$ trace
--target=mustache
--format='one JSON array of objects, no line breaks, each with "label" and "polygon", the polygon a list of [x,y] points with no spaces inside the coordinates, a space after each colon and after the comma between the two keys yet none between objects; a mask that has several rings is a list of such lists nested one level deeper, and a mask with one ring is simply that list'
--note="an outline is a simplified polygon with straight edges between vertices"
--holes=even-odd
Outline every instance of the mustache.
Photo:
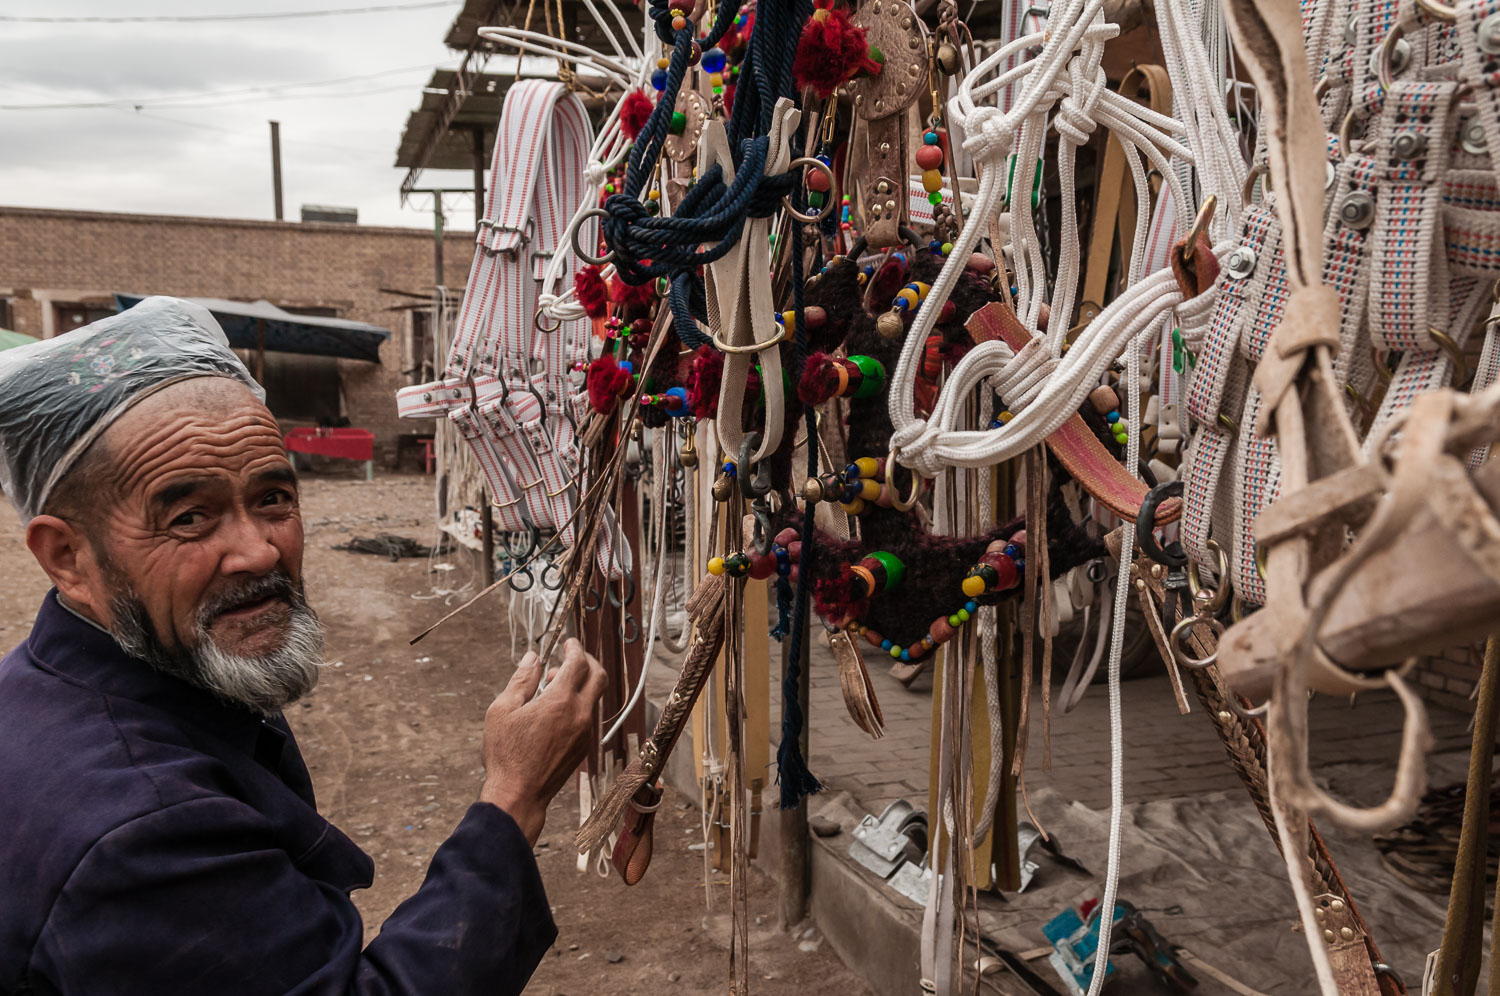
[{"label": "mustache", "polygon": [[293,582],[288,574],[279,567],[262,576],[230,584],[221,590],[210,593],[204,599],[197,612],[197,623],[206,628],[224,613],[271,598],[280,598],[296,610],[308,608],[302,584]]}]

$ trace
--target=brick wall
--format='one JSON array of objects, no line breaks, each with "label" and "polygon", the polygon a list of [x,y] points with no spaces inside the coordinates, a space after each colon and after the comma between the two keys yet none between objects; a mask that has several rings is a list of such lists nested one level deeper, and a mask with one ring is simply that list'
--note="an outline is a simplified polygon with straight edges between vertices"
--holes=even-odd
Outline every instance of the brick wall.
[{"label": "brick wall", "polygon": [[1471,697],[1478,684],[1485,646],[1480,643],[1452,648],[1440,654],[1419,660],[1411,675],[1411,679],[1424,698],[1437,704],[1471,714],[1475,708]]},{"label": "brick wall", "polygon": [[[334,308],[338,317],[388,327],[393,335],[381,348],[380,363],[338,360],[344,411],[352,423],[375,432],[381,461],[394,461],[396,436],[431,430],[429,425],[396,419],[393,392],[410,381],[401,371],[410,368],[412,321],[408,312],[385,310],[413,299],[379,292],[382,287],[427,294],[435,276],[431,229],[104,213],[0,207],[0,298],[8,299],[11,328],[43,338],[58,332],[53,303],[111,305],[114,292],[268,301],[285,308]],[[475,247],[469,230],[446,234],[443,271],[446,287],[463,288]]]}]

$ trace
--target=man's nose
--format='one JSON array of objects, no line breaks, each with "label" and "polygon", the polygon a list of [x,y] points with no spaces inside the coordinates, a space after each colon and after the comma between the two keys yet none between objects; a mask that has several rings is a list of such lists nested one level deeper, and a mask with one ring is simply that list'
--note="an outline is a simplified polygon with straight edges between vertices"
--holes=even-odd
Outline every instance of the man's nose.
[{"label": "man's nose", "polygon": [[231,517],[221,532],[226,548],[221,561],[221,572],[225,574],[247,573],[257,576],[265,575],[277,565],[281,558],[281,552],[272,541],[273,531],[270,524],[253,515],[239,514]]}]

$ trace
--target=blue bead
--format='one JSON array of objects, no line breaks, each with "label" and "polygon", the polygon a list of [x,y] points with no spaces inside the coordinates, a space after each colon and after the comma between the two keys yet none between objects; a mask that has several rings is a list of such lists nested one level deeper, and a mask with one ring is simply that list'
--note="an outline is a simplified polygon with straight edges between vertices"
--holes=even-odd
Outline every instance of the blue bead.
[{"label": "blue bead", "polygon": [[852,463],[846,466],[844,473],[845,480],[854,481],[860,479],[860,472],[859,467]]},{"label": "blue bead", "polygon": [[653,72],[651,79],[653,87],[658,91],[663,91],[667,83],[668,75],[667,70],[658,69]]},{"label": "blue bead", "polygon": [[889,639],[882,640],[881,649],[885,651],[889,651],[893,645],[893,641]]},{"label": "blue bead", "polygon": [[1110,411],[1105,417],[1107,422],[1112,423],[1118,422],[1120,419],[1120,415],[1118,411]]},{"label": "blue bead", "polygon": [[991,430],[1000,428],[1004,424],[998,420],[992,420],[989,426]]},{"label": "blue bead", "polygon": [[972,614],[972,613],[976,612],[978,607],[977,602],[972,600],[965,603],[964,609]]},{"label": "blue bead", "polygon": [[1020,552],[1018,547],[1014,544],[1009,544],[1004,548],[1004,553],[1013,559],[1018,557]]},{"label": "blue bead", "polygon": [[910,661],[910,654],[908,649],[902,649],[900,656],[901,661]]},{"label": "blue bead", "polygon": [[633,373],[633,365],[631,361],[625,360],[619,362],[619,368],[628,373]]},{"label": "blue bead", "polygon": [[734,462],[726,462],[723,466],[723,470],[729,477],[735,477],[737,468]]},{"label": "blue bead", "polygon": [[939,137],[934,131],[929,131],[924,134],[923,139],[924,143],[928,145],[938,145]]},{"label": "blue bead", "polygon": [[701,65],[704,70],[711,73],[716,73],[721,71],[726,63],[725,53],[720,49],[715,47],[703,52],[701,58]]}]

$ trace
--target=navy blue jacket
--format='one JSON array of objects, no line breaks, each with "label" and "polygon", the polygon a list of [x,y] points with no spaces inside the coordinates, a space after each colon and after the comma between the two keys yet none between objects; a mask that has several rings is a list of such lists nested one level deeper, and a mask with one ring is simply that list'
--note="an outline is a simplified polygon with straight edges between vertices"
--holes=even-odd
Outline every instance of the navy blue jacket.
[{"label": "navy blue jacket", "polygon": [[345,834],[318,815],[306,766],[283,718],[262,720],[125,655],[108,635],[60,606],[54,591],[45,599],[28,640],[0,661],[0,993],[425,994],[518,994],[557,934],[530,846],[513,820],[494,805],[476,803],[435,854],[422,887],[395,910],[370,946],[363,948],[361,919],[348,893],[371,884],[374,863]]}]

